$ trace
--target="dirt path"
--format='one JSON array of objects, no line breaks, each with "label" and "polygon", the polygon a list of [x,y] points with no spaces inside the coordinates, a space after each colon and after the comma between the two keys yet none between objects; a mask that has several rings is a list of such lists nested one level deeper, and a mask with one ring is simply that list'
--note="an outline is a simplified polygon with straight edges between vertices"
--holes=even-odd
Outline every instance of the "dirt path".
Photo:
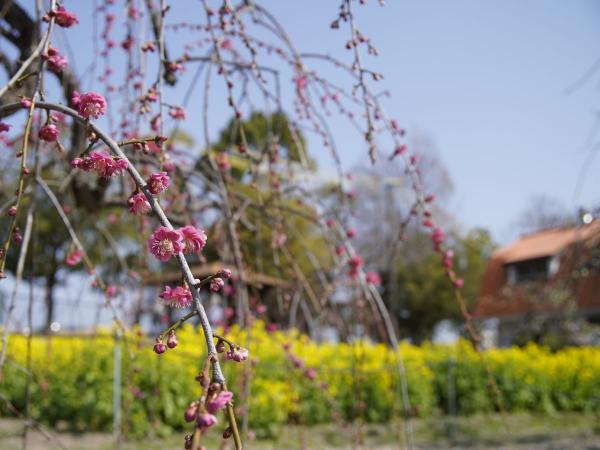
[{"label": "dirt path", "polygon": [[[451,449],[486,450],[600,450],[600,429],[588,422],[586,427],[576,423],[565,416],[562,428],[557,428],[549,420],[545,427],[536,427],[524,420],[523,428],[515,427],[508,430],[496,431],[490,424],[484,429],[478,419],[469,418],[454,435],[454,439],[451,443],[446,435],[440,432],[441,428],[440,421],[419,424],[419,429],[415,435],[415,450],[447,450]],[[346,438],[345,433],[328,426],[301,429],[284,429],[277,442],[267,441],[250,442],[244,447],[248,450],[334,450],[353,449],[353,446],[340,442],[332,442],[331,435]],[[27,450],[108,450],[116,447],[110,434],[90,433],[79,435],[44,430],[43,432],[34,429],[28,433]],[[372,426],[365,430],[365,443],[360,450],[400,450],[400,446],[390,443],[393,439],[393,429],[382,426]],[[21,421],[9,419],[0,419],[0,450],[21,450],[23,442],[21,436],[23,425]],[[162,439],[155,438],[125,443],[118,447],[122,450],[162,450],[183,448],[183,437],[178,435]],[[218,449],[219,445],[218,441],[206,442],[207,449]],[[475,432],[466,428],[466,423],[479,429]],[[304,446],[299,446],[300,436],[305,442]],[[230,447],[222,450],[234,450]]]}]

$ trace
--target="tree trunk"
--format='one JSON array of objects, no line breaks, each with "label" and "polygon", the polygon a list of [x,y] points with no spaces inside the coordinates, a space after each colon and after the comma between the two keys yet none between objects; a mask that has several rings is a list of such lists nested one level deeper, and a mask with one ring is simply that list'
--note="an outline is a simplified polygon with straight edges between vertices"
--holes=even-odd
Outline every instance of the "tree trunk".
[{"label": "tree trunk", "polygon": [[43,333],[46,334],[50,334],[51,330],[50,327],[53,321],[54,317],[54,288],[56,284],[56,270],[51,270],[48,274],[46,278],[46,291],[45,295],[46,313],[45,326],[44,324]]}]

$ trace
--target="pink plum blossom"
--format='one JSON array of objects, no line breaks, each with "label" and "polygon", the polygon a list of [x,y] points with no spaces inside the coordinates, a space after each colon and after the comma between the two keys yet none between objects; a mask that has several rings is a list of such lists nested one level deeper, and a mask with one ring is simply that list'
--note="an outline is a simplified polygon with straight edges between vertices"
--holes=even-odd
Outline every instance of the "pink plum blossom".
[{"label": "pink plum blossom", "polygon": [[233,396],[233,393],[229,391],[222,391],[213,399],[207,403],[206,408],[209,413],[213,414],[222,409],[226,406],[228,402],[232,400]]},{"label": "pink plum blossom", "polygon": [[38,135],[41,140],[49,142],[53,142],[57,141],[60,135],[59,129],[53,124],[47,124],[42,127],[39,131]]},{"label": "pink plum blossom", "polygon": [[74,266],[78,264],[81,260],[83,255],[81,250],[75,250],[70,253],[67,256],[66,261],[65,259],[66,264],[70,266]]},{"label": "pink plum blossom", "polygon": [[379,274],[375,272],[368,272],[366,275],[366,282],[370,284],[376,285],[380,285],[381,283],[381,278]]},{"label": "pink plum blossom", "polygon": [[164,290],[159,296],[163,301],[164,304],[175,308],[181,308],[189,306],[191,304],[192,296],[191,291],[186,287],[178,286],[174,288],[168,287],[170,286],[165,286]]},{"label": "pink plum blossom", "polygon": [[249,356],[249,353],[247,349],[242,347],[237,347],[230,349],[226,354],[226,359],[228,360],[232,360],[237,362],[241,362],[247,360]]},{"label": "pink plum blossom", "polygon": [[169,113],[169,114],[173,119],[178,120],[185,120],[186,118],[186,113],[185,111],[182,107],[178,106],[176,107],[170,108]]},{"label": "pink plum blossom", "polygon": [[146,197],[144,193],[138,192],[140,193],[134,194],[130,197],[128,201],[129,209],[130,213],[136,215],[141,215],[148,214],[151,210],[151,206]]},{"label": "pink plum blossom", "polygon": [[[97,119],[101,116],[105,114],[107,105],[105,98],[101,95],[93,92],[78,95],[77,101],[73,102],[78,104],[76,106],[80,115],[86,119],[91,118]],[[75,92],[73,96],[75,97]]]},{"label": "pink plum blossom", "polygon": [[432,242],[433,242],[436,247],[441,245],[444,241],[445,235],[444,231],[440,228],[435,228],[437,229],[434,229],[431,235]]},{"label": "pink plum blossom", "polygon": [[197,426],[202,429],[205,429],[210,427],[214,425],[218,422],[216,417],[213,415],[208,413],[204,413],[197,416]]},{"label": "pink plum blossom", "polygon": [[77,17],[74,13],[67,11],[64,7],[60,6],[55,10],[51,11],[49,15],[54,17],[56,25],[64,28],[68,28],[74,25],[80,23]]},{"label": "pink plum blossom", "polygon": [[204,231],[195,227],[191,225],[187,225],[179,229],[179,231],[183,238],[184,248],[183,252],[187,254],[194,253],[199,253],[204,247],[207,241],[207,237]]},{"label": "pink plum blossom", "polygon": [[46,60],[48,65],[48,69],[57,74],[61,73],[64,68],[68,65],[68,59],[59,53],[58,50],[50,46],[46,54],[42,55],[42,59]]},{"label": "pink plum blossom", "polygon": [[153,233],[148,242],[148,251],[152,254],[159,260],[164,262],[169,260],[173,256],[181,252],[184,248],[183,237],[179,231],[172,230],[164,226],[161,226]]},{"label": "pink plum blossom", "polygon": [[170,183],[170,179],[166,172],[158,172],[151,175],[150,179],[147,181],[147,185],[148,189],[152,194],[156,195],[165,191],[168,187]]}]

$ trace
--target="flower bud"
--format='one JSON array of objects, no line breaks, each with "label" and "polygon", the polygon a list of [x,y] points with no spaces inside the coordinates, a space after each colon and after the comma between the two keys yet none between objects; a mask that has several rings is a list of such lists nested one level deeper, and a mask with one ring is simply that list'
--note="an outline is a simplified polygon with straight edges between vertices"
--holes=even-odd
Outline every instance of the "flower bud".
[{"label": "flower bud", "polygon": [[19,231],[17,230],[15,230],[12,235],[12,239],[14,243],[18,245],[22,243],[23,239],[23,237]]},{"label": "flower bud", "polygon": [[178,343],[177,340],[176,336],[174,331],[171,331],[169,334],[167,341],[167,344],[168,348],[172,349],[176,347]]},{"label": "flower bud", "polygon": [[458,289],[462,288],[463,284],[464,284],[464,280],[462,278],[458,278],[458,279],[453,280],[453,284],[454,288],[458,290]]},{"label": "flower bud", "polygon": [[225,269],[221,269],[221,270],[217,272],[217,276],[224,279],[229,279],[232,275],[232,273],[230,269],[226,268]]},{"label": "flower bud", "polygon": [[221,289],[224,285],[225,284],[223,279],[218,277],[211,279],[210,286],[210,290],[213,292],[217,292],[221,290]]},{"label": "flower bud", "polygon": [[189,423],[189,422],[193,422],[196,418],[197,413],[198,409],[198,405],[196,402],[192,403],[191,403],[185,412],[184,416],[184,420]]},{"label": "flower bud", "polygon": [[198,427],[204,429],[208,428],[216,424],[217,422],[217,418],[213,415],[208,413],[204,413],[199,415],[198,416],[196,422]]},{"label": "flower bud", "polygon": [[155,353],[160,354],[164,353],[167,349],[166,345],[161,341],[163,340],[157,340],[156,344],[154,345],[153,349]]}]

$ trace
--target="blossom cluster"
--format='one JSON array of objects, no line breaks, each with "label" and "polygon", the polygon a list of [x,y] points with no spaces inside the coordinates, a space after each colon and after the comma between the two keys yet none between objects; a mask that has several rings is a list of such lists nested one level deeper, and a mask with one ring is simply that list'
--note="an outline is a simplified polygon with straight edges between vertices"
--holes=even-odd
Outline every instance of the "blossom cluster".
[{"label": "blossom cluster", "polygon": [[64,56],[60,54],[58,50],[52,47],[49,47],[46,53],[41,56],[42,59],[46,60],[49,70],[57,74],[61,73],[64,68],[68,65],[68,59]]},{"label": "blossom cluster", "polygon": [[60,136],[60,130],[54,124],[50,123],[40,128],[38,133],[38,137],[42,140],[48,142],[53,142],[57,141]]},{"label": "blossom cluster", "polygon": [[92,118],[97,119],[106,113],[107,104],[105,98],[100,94],[89,92],[84,94],[80,94],[75,90],[72,95],[71,102],[72,106],[77,109],[78,113],[84,118],[87,119]]},{"label": "blossom cluster", "polygon": [[159,296],[162,300],[165,305],[176,308],[180,308],[187,307],[191,304],[192,296],[190,289],[186,286],[178,286],[174,288],[168,287],[170,286],[165,286],[164,290]]},{"label": "blossom cluster", "polygon": [[186,254],[193,253],[199,253],[204,247],[207,241],[207,237],[204,231],[191,225],[188,225],[176,230],[163,226],[156,229],[148,241],[148,251],[162,262],[168,261],[173,256],[181,252]]},{"label": "blossom cluster", "polygon": [[129,163],[124,159],[114,158],[104,151],[91,151],[89,155],[83,158],[75,158],[71,161],[71,165],[76,168],[86,171],[96,171],[99,176],[105,178],[109,178],[115,176],[122,176],[126,171]]},{"label": "blossom cluster", "polygon": [[162,353],[166,352],[167,348],[174,349],[178,344],[176,335],[174,330],[171,330],[168,334],[166,346],[163,341],[162,336],[157,337],[156,342],[153,348],[154,352],[158,354],[162,354]]},{"label": "blossom cluster", "polygon": [[50,11],[43,19],[47,21],[49,17],[54,17],[54,20],[57,25],[64,28],[68,28],[74,25],[80,23],[77,17],[74,13],[67,11],[64,7],[60,6],[54,10]]},{"label": "blossom cluster", "polygon": [[[226,407],[233,400],[233,392],[222,390],[218,383],[213,383],[209,391],[205,402],[196,401],[191,403],[186,410],[184,414],[184,420],[189,423],[196,422],[196,427],[203,431],[217,424],[218,420],[215,414]],[[192,435],[185,435],[184,449],[192,449]],[[223,434],[223,438],[228,438],[231,434],[231,429],[227,428]]]}]

